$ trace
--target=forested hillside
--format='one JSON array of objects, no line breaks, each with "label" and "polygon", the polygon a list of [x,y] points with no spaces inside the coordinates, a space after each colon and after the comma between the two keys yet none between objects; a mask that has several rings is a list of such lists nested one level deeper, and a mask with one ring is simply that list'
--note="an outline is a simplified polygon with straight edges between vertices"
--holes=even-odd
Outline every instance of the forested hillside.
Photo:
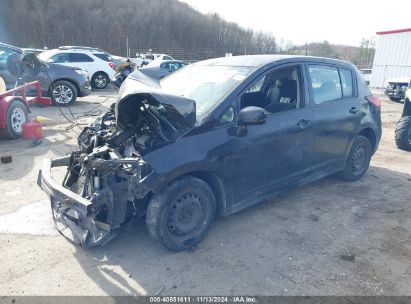
[{"label": "forested hillside", "polygon": [[[373,52],[368,45],[362,44],[360,48],[332,45],[325,41],[320,43],[312,43],[305,46],[295,46],[289,41],[277,41],[273,35],[242,28],[238,24],[225,21],[218,14],[204,15],[187,5],[176,0],[0,0],[0,41],[23,47],[52,48],[63,45],[81,45],[99,47],[114,54],[126,56],[129,49],[131,55],[152,49],[156,52],[167,53],[179,59],[190,60],[198,60],[221,56],[231,52],[233,55],[269,53],[304,54],[339,58],[352,61],[361,66],[367,65],[372,60]],[[282,35],[281,30],[273,28],[272,32]]]},{"label": "forested hillside", "polygon": [[86,45],[100,47],[116,54],[125,55],[127,36],[130,49],[143,49],[182,50],[188,53],[203,52],[224,54],[228,52],[239,53],[273,53],[278,49],[274,36],[241,28],[237,24],[226,22],[217,15],[203,15],[186,4],[175,0],[25,0],[0,0],[3,25],[0,40],[21,46],[44,47],[52,48],[61,45]]}]

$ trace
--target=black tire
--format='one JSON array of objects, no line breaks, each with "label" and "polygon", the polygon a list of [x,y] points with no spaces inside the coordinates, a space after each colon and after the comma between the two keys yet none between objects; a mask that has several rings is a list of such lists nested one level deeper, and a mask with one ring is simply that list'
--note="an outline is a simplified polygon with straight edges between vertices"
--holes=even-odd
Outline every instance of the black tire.
[{"label": "black tire", "polygon": [[107,75],[103,72],[97,72],[92,76],[91,83],[92,87],[96,89],[102,89],[106,88],[110,80],[109,79]]},{"label": "black tire", "polygon": [[359,179],[364,175],[368,168],[370,163],[372,152],[372,147],[370,141],[367,137],[361,135],[357,135],[354,139],[347,157],[345,164],[345,169],[341,172],[341,176],[344,180],[351,181],[355,181]]},{"label": "black tire", "polygon": [[160,242],[168,249],[174,251],[182,251],[190,248],[198,244],[204,237],[208,231],[216,213],[215,198],[213,191],[207,183],[197,178],[188,176],[179,179],[170,184],[161,192],[153,196],[148,204],[146,218],[146,225],[149,235],[152,239]]},{"label": "black tire", "polygon": [[51,97],[53,102],[59,106],[67,106],[72,105],[76,101],[78,94],[76,87],[71,83],[67,81],[63,80],[59,80],[54,82],[52,86],[50,88],[50,94],[49,94]]},{"label": "black tire", "polygon": [[402,101],[400,100],[403,98],[394,97],[389,97],[390,100],[396,102]]},{"label": "black tire", "polygon": [[407,117],[402,117],[398,122],[395,131],[395,140],[396,146],[400,149],[408,151],[411,151],[411,116],[405,116]]},{"label": "black tire", "polygon": [[22,134],[22,124],[28,121],[28,113],[26,105],[20,100],[14,100],[10,105],[7,110],[6,119],[6,128],[0,128],[0,137],[7,139],[12,139],[20,137]]}]

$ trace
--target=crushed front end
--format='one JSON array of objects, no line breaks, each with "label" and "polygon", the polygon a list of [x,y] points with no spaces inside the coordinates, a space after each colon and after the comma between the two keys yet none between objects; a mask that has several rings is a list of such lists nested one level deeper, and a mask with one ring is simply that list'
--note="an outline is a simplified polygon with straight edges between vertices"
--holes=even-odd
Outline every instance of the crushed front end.
[{"label": "crushed front end", "polygon": [[[177,98],[175,107],[170,103],[160,103],[161,96],[137,92],[120,99],[111,109],[82,131],[78,139],[79,150],[59,159],[45,160],[43,167],[38,176],[38,185],[50,198],[53,216],[58,230],[71,241],[86,247],[105,244],[113,237],[122,224],[134,217],[143,215],[145,211],[148,195],[154,191],[147,185],[146,181],[153,171],[150,165],[144,161],[143,156],[148,153],[172,142],[191,128],[185,118],[178,112],[178,104],[187,110],[191,104],[192,113],[195,109],[193,101],[185,101],[181,98]],[[55,167],[68,167],[65,176],[61,184],[56,182],[51,176],[51,170]]]}]

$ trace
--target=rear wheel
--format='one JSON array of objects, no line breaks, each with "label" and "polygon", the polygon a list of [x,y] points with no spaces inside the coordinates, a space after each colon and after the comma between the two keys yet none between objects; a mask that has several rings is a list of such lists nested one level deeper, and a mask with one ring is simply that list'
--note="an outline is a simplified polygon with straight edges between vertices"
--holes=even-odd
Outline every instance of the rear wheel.
[{"label": "rear wheel", "polygon": [[370,163],[372,152],[372,147],[370,142],[368,138],[361,135],[357,135],[354,139],[349,153],[346,160],[345,164],[345,168],[343,172],[341,172],[341,176],[344,180],[351,181],[355,181],[359,179],[364,175],[368,168]]},{"label": "rear wheel", "polygon": [[193,177],[184,177],[175,181],[168,186],[160,193],[154,195],[150,201],[147,209],[146,222],[147,229],[149,234],[152,239],[159,241],[168,249],[174,251],[180,251],[188,249],[194,246],[200,242],[208,231],[215,215],[215,197],[213,192],[209,185],[200,179]]},{"label": "rear wheel", "polygon": [[105,73],[101,72],[98,72],[94,74],[91,80],[91,83],[94,88],[98,89],[102,89],[106,88],[109,82],[109,78],[108,77]]},{"label": "rear wheel", "polygon": [[407,117],[403,117],[398,121],[395,132],[395,141],[398,148],[403,150],[410,151],[411,151],[411,116],[405,116]]},{"label": "rear wheel", "polygon": [[0,130],[0,137],[8,139],[12,139],[20,137],[23,133],[23,129],[22,125],[28,120],[28,112],[26,107],[24,103],[20,100],[16,100],[10,104],[7,110],[6,119],[6,128]]}]

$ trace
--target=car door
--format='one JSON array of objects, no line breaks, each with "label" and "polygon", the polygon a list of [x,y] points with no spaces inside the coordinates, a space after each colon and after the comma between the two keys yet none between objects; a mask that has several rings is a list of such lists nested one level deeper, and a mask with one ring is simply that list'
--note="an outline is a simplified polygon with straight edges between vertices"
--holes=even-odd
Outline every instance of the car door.
[{"label": "car door", "polygon": [[70,66],[77,67],[83,69],[87,71],[90,78],[91,79],[94,73],[98,70],[95,63],[93,58],[92,58],[86,54],[80,53],[70,53],[70,59],[69,57],[70,65]]},{"label": "car door", "polygon": [[[239,98],[237,107],[244,108],[251,106],[263,106],[268,101],[261,101],[268,90],[267,86],[274,74],[286,74],[287,69],[298,71],[297,87],[298,93],[298,105],[293,108],[283,109],[273,113],[267,112],[265,123],[258,125],[252,125],[238,128],[229,143],[229,148],[223,165],[226,179],[231,188],[233,203],[239,205],[232,208],[238,208],[250,201],[250,197],[255,198],[298,183],[300,179],[309,174],[312,163],[314,144],[314,133],[312,123],[312,111],[305,97],[307,92],[302,65],[292,65],[279,68],[269,71],[254,82]],[[243,96],[247,95],[255,100],[246,102]],[[256,89],[256,85],[260,87]]]},{"label": "car door", "polygon": [[328,166],[332,170],[339,167],[345,159],[352,140],[358,131],[362,115],[362,105],[358,97],[356,86],[355,75],[351,69],[332,65],[320,64],[315,63],[306,65],[309,77],[309,81],[310,97],[313,105],[315,136],[315,151],[314,164],[318,167]]}]

